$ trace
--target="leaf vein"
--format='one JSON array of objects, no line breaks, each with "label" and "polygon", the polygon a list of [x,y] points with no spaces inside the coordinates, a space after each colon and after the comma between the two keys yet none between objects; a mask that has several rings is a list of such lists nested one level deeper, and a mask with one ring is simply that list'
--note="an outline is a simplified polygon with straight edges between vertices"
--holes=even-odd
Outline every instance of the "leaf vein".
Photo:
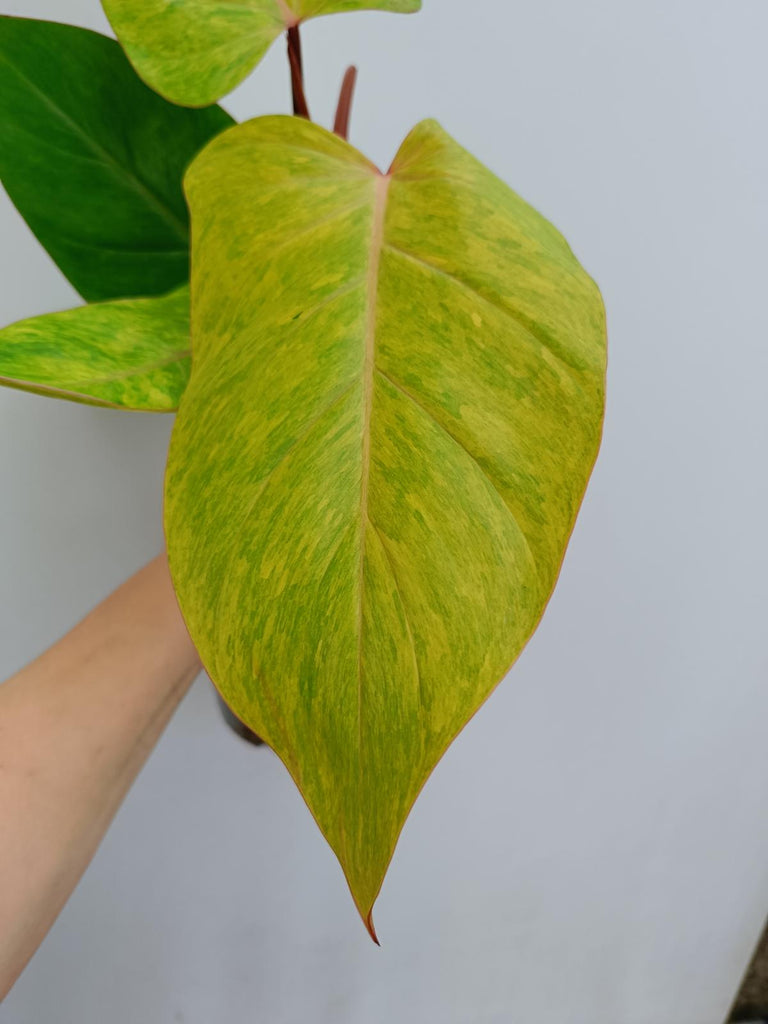
[{"label": "leaf vein", "polygon": [[111,383],[144,375],[182,361],[191,355],[189,348],[175,351],[164,358],[117,373],[96,378],[87,378],[81,382],[90,386]]},{"label": "leaf vein", "polygon": [[414,635],[403,594],[391,555],[385,542],[382,532],[376,525],[368,513],[367,518],[370,525],[378,539],[384,553],[386,562],[400,602],[412,651],[420,703],[423,709],[425,706],[423,683],[415,643]]},{"label": "leaf vein", "polygon": [[518,519],[516,514],[505,498],[498,485],[478,459],[460,439],[429,409],[404,386],[393,378],[386,372],[377,367],[378,374],[403,395],[424,414],[468,456],[487,481],[503,505],[524,544],[536,576],[540,579],[538,565],[529,540]]},{"label": "leaf vein", "polygon": [[339,404],[349,395],[358,382],[354,381],[339,392],[333,398],[319,413],[314,416],[289,446],[281,454],[276,462],[260,482],[253,498],[249,503],[237,532],[241,530],[272,478],[290,456],[311,433],[315,427],[335,406]]},{"label": "leaf vein", "polygon": [[360,527],[360,552],[358,586],[358,721],[359,765],[361,780],[363,769],[363,601],[366,543],[366,531],[365,526],[368,510],[368,493],[370,473],[371,425],[375,369],[375,350],[380,266],[384,240],[384,228],[388,194],[391,178],[380,175],[375,181],[375,186],[368,275],[368,306],[364,338],[363,387],[363,414],[361,474]]},{"label": "leaf vein", "polygon": [[78,137],[106,164],[111,166],[120,176],[157,211],[166,223],[183,242],[188,243],[189,235],[187,227],[162,198],[142,179],[136,173],[132,173],[99,143],[53,100],[31,79],[6,57],[3,59],[13,71],[48,108]]},{"label": "leaf vein", "polygon": [[298,241],[318,229],[339,220],[369,205],[368,199],[362,203],[351,204],[311,223],[283,240],[279,244],[268,249],[268,257],[270,261],[278,253],[290,247]]},{"label": "leaf vein", "polygon": [[500,301],[492,299],[485,295],[475,286],[452,273],[441,268],[429,261],[396,245],[384,244],[386,249],[425,268],[435,274],[441,276],[468,291],[491,307],[503,313],[528,335],[540,346],[550,353],[556,360],[573,374],[578,373],[578,368],[553,349],[550,342],[546,339],[541,331],[533,327],[521,313],[511,309]]}]

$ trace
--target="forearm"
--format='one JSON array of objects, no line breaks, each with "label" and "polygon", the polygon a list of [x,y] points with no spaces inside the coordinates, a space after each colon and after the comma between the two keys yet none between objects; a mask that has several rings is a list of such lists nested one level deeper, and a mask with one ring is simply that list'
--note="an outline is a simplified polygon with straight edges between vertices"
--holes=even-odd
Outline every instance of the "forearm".
[{"label": "forearm", "polygon": [[44,655],[0,687],[0,996],[2,1000],[54,921],[90,861],[121,802],[200,667],[177,607],[164,555],[133,577]]}]

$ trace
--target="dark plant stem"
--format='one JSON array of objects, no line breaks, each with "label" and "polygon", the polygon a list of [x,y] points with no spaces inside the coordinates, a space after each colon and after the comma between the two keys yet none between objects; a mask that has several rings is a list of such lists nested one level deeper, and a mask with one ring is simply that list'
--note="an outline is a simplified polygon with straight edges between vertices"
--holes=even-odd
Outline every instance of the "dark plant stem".
[{"label": "dark plant stem", "polygon": [[291,72],[291,77],[294,115],[311,120],[310,114],[304,90],[303,64],[300,33],[298,24],[288,29],[287,35],[288,41],[288,55]]},{"label": "dark plant stem", "polygon": [[334,126],[334,132],[344,140],[348,140],[351,110],[358,73],[356,66],[352,66],[347,69],[343,80]]},{"label": "dark plant stem", "polygon": [[259,746],[264,745],[263,741],[247,726],[237,718],[224,702],[217,694],[219,706],[223,717],[228,726],[242,739],[255,746]]}]

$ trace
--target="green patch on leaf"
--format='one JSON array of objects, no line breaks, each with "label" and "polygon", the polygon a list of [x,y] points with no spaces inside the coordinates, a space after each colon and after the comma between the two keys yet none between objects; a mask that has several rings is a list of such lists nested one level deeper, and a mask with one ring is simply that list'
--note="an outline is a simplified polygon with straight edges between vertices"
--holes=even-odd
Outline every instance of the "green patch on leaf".
[{"label": "green patch on leaf", "polygon": [[231,130],[209,145],[185,178],[193,226],[193,370],[173,433],[166,485],[166,530],[172,574],[185,618],[204,663],[228,704],[283,759],[343,867],[361,915],[368,922],[401,828],[420,789],[451,741],[505,675],[534,631],[552,592],[599,445],[604,406],[605,324],[601,296],[558,231],[431,121],[411,132],[386,177],[341,139],[301,119],[267,116]]},{"label": "green patch on leaf", "polygon": [[29,226],[75,288],[89,301],[164,294],[188,280],[189,248],[188,214],[181,186],[184,171],[195,155],[211,138],[234,122],[218,106],[194,112],[168,103],[144,85],[115,41],[90,31],[63,24],[0,16],[0,180]]},{"label": "green patch on leaf", "polygon": [[189,376],[189,288],[185,286],[165,297],[104,302],[27,319],[0,330],[0,385],[92,405],[168,413],[177,407]]},{"label": "green patch on leaf", "polygon": [[277,38],[289,27],[316,16],[352,11],[375,10],[409,13],[420,9],[422,0],[236,0],[173,0],[102,0],[103,7],[120,41],[141,77],[154,89],[173,102],[194,106],[210,104],[229,92],[247,77]]}]

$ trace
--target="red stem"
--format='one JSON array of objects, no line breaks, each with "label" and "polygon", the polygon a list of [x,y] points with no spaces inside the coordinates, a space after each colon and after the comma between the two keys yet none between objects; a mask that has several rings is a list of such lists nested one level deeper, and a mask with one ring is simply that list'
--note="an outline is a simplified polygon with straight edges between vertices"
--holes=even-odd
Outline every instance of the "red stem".
[{"label": "red stem", "polygon": [[358,73],[356,67],[352,66],[347,69],[343,81],[334,126],[334,132],[344,140],[348,140],[351,110]]},{"label": "red stem", "polygon": [[291,72],[291,77],[294,115],[311,120],[308,106],[304,90],[303,65],[300,34],[298,25],[288,28],[288,55]]}]

